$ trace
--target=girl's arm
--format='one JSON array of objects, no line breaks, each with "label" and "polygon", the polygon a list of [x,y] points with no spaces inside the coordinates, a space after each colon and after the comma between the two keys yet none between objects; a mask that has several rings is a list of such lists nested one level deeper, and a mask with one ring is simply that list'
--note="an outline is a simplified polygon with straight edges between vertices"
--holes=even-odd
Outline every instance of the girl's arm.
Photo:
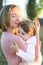
[{"label": "girl's arm", "polygon": [[40,24],[38,20],[36,19],[33,21],[35,22],[36,32],[36,41],[37,43],[35,49],[35,60],[37,61],[39,57],[40,49],[40,41],[39,36]]},{"label": "girl's arm", "polygon": [[[33,56],[32,55],[30,50],[29,53],[22,51],[24,50],[18,49],[18,52],[16,52],[16,56],[17,55],[23,59],[28,62],[33,62],[34,60]],[[31,50],[32,50],[32,49],[31,48]]]},{"label": "girl's arm", "polygon": [[40,39],[39,34],[40,28],[40,24],[38,19],[36,19],[34,20],[36,31],[36,39],[38,40],[36,40],[39,45],[40,40],[39,37]]}]

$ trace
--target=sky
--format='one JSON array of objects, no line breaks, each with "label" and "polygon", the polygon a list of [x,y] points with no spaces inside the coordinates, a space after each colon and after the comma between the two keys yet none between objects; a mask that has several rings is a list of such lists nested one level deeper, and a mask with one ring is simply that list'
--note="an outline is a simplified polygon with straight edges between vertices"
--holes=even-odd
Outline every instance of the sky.
[{"label": "sky", "polygon": [[[27,17],[26,11],[26,7],[28,0],[3,0],[3,6],[6,5],[11,4],[15,4],[19,6],[20,6],[20,7],[23,17]],[[39,13],[39,18],[42,17],[43,19],[43,9],[40,15]],[[39,5],[39,0],[37,0],[36,1]],[[5,4],[5,2],[6,2],[6,3]]]},{"label": "sky", "polygon": [[39,1],[41,0],[36,0],[36,1],[39,5]]},{"label": "sky", "polygon": [[43,18],[43,9],[40,14],[38,16],[39,18]]}]

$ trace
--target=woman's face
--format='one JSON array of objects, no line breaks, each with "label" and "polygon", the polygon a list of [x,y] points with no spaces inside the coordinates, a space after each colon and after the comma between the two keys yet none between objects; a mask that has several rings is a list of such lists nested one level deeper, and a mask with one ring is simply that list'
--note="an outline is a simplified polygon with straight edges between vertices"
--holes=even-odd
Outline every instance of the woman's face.
[{"label": "woman's face", "polygon": [[21,19],[21,14],[19,9],[16,7],[12,8],[11,10],[11,8],[9,9],[10,19],[10,27],[14,27],[14,28],[18,27],[18,25],[21,21],[22,17]]}]

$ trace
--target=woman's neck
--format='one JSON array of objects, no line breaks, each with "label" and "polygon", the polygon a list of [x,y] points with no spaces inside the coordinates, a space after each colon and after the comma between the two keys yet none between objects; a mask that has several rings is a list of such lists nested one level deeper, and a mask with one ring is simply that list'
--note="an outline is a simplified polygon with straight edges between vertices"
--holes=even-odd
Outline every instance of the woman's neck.
[{"label": "woman's neck", "polygon": [[13,28],[9,27],[8,32],[13,33]]},{"label": "woman's neck", "polygon": [[8,31],[14,34],[18,34],[18,28],[9,28],[9,30]]}]

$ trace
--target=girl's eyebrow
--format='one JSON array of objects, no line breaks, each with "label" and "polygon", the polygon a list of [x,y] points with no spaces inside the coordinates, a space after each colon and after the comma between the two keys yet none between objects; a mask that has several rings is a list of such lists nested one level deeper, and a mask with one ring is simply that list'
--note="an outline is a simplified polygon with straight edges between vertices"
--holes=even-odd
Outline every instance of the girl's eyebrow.
[{"label": "girl's eyebrow", "polygon": [[23,35],[25,35],[25,33],[20,33]]},{"label": "girl's eyebrow", "polygon": [[20,33],[19,29],[18,32]]}]

